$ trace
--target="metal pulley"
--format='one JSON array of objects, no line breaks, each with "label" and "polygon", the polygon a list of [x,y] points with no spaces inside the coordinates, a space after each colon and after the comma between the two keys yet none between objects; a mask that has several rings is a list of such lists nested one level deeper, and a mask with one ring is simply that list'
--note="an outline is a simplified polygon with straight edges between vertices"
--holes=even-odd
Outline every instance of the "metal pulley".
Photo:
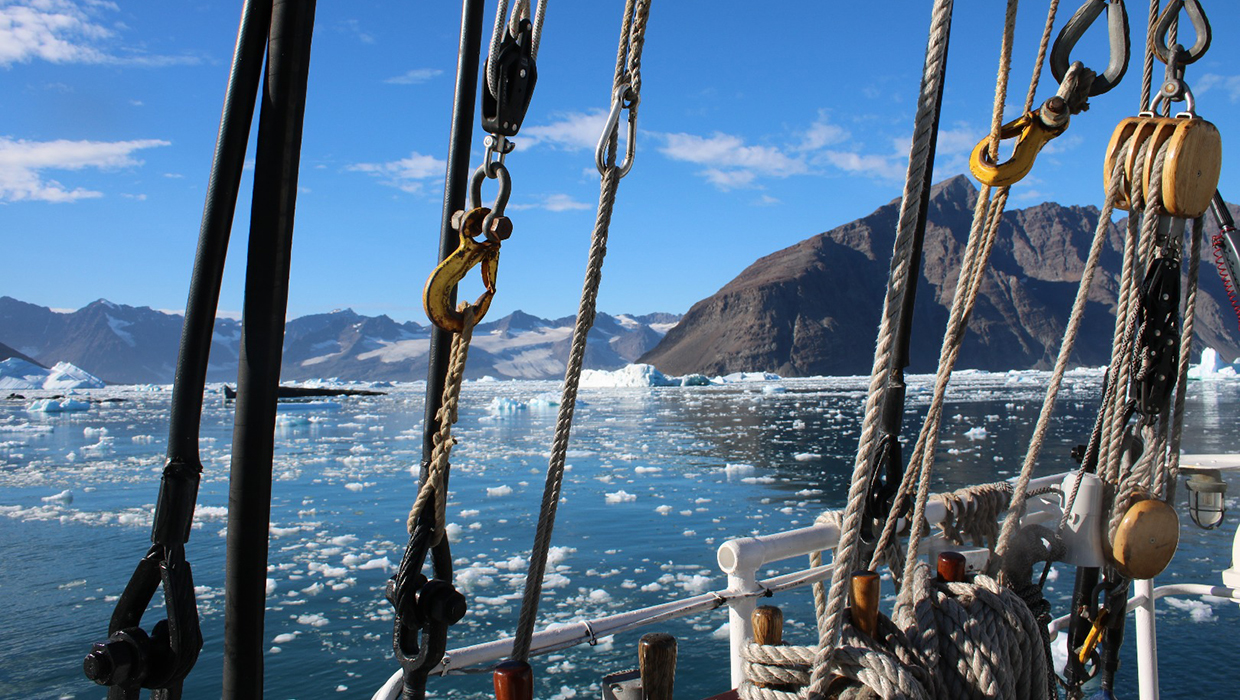
[{"label": "metal pulley", "polygon": [[496,92],[492,94],[491,87],[484,82],[481,93],[481,121],[483,129],[490,133],[506,137],[516,135],[520,129],[531,99],[537,78],[536,64],[532,52],[532,23],[528,20],[521,20],[516,36],[505,31],[498,51],[494,57],[494,66],[488,58],[486,74],[491,74],[492,68],[497,77]]},{"label": "metal pulley", "polygon": [[[1194,116],[1181,115],[1174,118],[1144,114],[1122,120],[1113,132],[1104,161],[1104,187],[1109,191],[1111,173],[1125,144],[1130,144],[1123,167],[1126,187],[1121,186],[1117,208],[1130,210],[1132,201],[1145,201],[1155,169],[1156,153],[1166,144],[1166,152],[1161,181],[1162,209],[1171,216],[1188,219],[1199,217],[1210,207],[1221,174],[1221,139],[1217,128],[1210,122]],[[1141,172],[1134,171],[1142,149],[1146,154]]]}]

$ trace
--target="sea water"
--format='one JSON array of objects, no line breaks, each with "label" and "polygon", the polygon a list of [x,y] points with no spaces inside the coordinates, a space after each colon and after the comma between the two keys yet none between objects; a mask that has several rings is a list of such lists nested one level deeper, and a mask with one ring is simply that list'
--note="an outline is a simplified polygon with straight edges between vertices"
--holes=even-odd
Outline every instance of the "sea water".
[{"label": "sea water", "polygon": [[[538,626],[608,614],[727,587],[714,559],[726,539],[809,525],[822,510],[842,505],[855,452],[865,383],[862,378],[772,379],[757,375],[749,380],[706,387],[582,389]],[[167,442],[168,387],[117,387],[75,394],[89,408],[56,413],[28,412],[37,395],[0,402],[0,698],[103,698],[106,692],[83,678],[80,659],[105,632],[117,596],[145,551]],[[368,697],[397,668],[391,653],[392,612],[382,590],[402,554],[405,518],[416,491],[424,383],[381,388],[385,395],[282,404],[277,426],[265,633],[267,698]],[[510,635],[515,627],[557,409],[558,383],[476,381],[464,385],[447,510],[457,584],[470,600],[468,617],[450,630],[450,649]],[[1037,372],[994,374],[960,372],[949,397],[936,468],[936,490],[1011,477],[1018,471],[1048,376]],[[186,685],[185,698],[219,698],[221,686],[224,552],[233,406],[213,392],[207,395],[200,444],[204,471],[188,554],[193,568],[205,647]],[[1239,609],[1218,599],[1165,598],[1158,605],[1160,672],[1164,699],[1228,695],[1240,684]],[[538,698],[598,697],[602,674],[634,667],[640,630],[534,659]],[[726,608],[658,625],[680,639],[677,697],[707,697],[728,687]],[[1240,381],[1191,382],[1184,449],[1189,452],[1230,452],[1239,444]],[[1088,435],[1102,380],[1097,370],[1068,375],[1038,470],[1046,474],[1072,468],[1068,453]],[[1218,571],[1228,566],[1234,514],[1221,532],[1199,532],[1184,515],[1180,549],[1164,581],[1219,583]],[[787,643],[811,644],[816,638],[809,590],[800,588],[767,601],[785,608]],[[436,697],[490,698],[490,674],[430,678],[429,692]],[[909,393],[906,427],[918,421],[929,399],[928,378],[916,378]],[[1136,697],[1134,636],[1130,629],[1120,681],[1120,697]],[[1048,577],[1048,597],[1060,601],[1072,588],[1073,571],[1061,564]],[[775,574],[805,565],[798,559],[770,569]],[[147,626],[164,616],[158,606],[147,613]]]}]

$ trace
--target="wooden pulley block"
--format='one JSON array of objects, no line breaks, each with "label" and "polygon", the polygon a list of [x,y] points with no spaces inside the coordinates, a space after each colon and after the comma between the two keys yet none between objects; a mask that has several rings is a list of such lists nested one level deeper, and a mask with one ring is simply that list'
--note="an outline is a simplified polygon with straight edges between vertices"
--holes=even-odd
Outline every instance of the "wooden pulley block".
[{"label": "wooden pulley block", "polygon": [[[1161,178],[1162,206],[1167,215],[1183,218],[1196,218],[1207,210],[1217,186],[1221,169],[1221,140],[1217,128],[1211,123],[1196,117],[1162,117],[1144,115],[1122,119],[1112,134],[1104,161],[1104,186],[1109,190],[1110,178],[1121,150],[1127,142],[1131,145],[1122,167],[1127,186],[1121,190],[1116,206],[1121,209],[1130,210],[1134,187],[1143,197],[1149,192],[1158,150],[1166,144],[1166,155]],[[1141,171],[1137,173],[1136,162],[1141,153],[1146,153]]]},{"label": "wooden pulley block", "polygon": [[1177,118],[1178,125],[1170,137],[1163,171],[1162,188],[1164,210],[1173,216],[1191,219],[1200,216],[1206,212],[1217,188],[1221,170],[1221,139],[1217,128],[1210,122],[1197,118],[1185,119]]},{"label": "wooden pulley block", "polygon": [[1121,150],[1125,144],[1131,142],[1131,146],[1126,156],[1122,167],[1127,187],[1121,187],[1116,205],[1118,209],[1127,210],[1131,208],[1130,190],[1134,185],[1143,186],[1140,172],[1134,179],[1135,161],[1145,141],[1154,133],[1163,117],[1137,116],[1123,119],[1116,127],[1108,145],[1104,162],[1104,189],[1109,192],[1110,188],[1110,179]]},{"label": "wooden pulley block", "polygon": [[1137,579],[1150,579],[1161,573],[1171,561],[1177,549],[1179,533],[1178,517],[1171,506],[1157,499],[1146,499],[1137,502],[1128,509],[1116,531],[1112,546],[1111,557],[1116,566],[1124,575]]}]

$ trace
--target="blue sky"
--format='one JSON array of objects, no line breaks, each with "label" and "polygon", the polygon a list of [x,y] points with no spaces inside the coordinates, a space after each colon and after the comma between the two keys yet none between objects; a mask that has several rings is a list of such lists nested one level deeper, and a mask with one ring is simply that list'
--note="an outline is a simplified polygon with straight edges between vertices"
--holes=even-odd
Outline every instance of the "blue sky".
[{"label": "blue sky", "polygon": [[[869,212],[900,194],[931,2],[895,0],[882,3],[653,0],[646,51],[636,165],[621,186],[599,307],[611,313],[681,312],[718,289],[756,259]],[[183,309],[241,2],[0,1],[0,238],[0,293],[55,308],[77,308],[98,298],[165,309]],[[420,289],[434,264],[459,26],[459,2],[319,2],[302,155],[289,311],[294,316],[345,307],[424,323]],[[548,318],[569,315],[576,307],[599,185],[592,152],[608,101],[622,1],[550,1],[540,53],[538,86],[516,150],[511,156],[513,237],[504,244],[494,315],[519,309]],[[987,131],[1004,2],[957,0],[936,179],[965,171],[968,150]],[[1140,84],[1139,51],[1121,85],[1074,119],[1067,133],[1047,147],[1030,176],[1013,190],[1012,207],[1053,200],[1068,204],[1101,204],[1101,159],[1114,124],[1136,110]],[[1226,148],[1240,124],[1240,75],[1233,38],[1240,35],[1240,15],[1231,2],[1203,2],[1215,28],[1213,50],[1187,72],[1202,115],[1219,125]],[[1007,118],[1015,118],[1024,96],[1047,3],[1022,2]],[[220,311],[241,310],[249,180],[235,222]],[[1100,26],[1083,41],[1075,56],[1096,67],[1106,62]],[[1230,200],[1240,199],[1236,162],[1225,158],[1221,189]],[[1129,2],[1135,47],[1144,46],[1144,3]],[[1047,71],[1038,100],[1051,96],[1055,83]],[[1068,0],[1056,25],[1061,27],[1078,3]],[[475,131],[475,164],[481,157],[481,130]]]}]

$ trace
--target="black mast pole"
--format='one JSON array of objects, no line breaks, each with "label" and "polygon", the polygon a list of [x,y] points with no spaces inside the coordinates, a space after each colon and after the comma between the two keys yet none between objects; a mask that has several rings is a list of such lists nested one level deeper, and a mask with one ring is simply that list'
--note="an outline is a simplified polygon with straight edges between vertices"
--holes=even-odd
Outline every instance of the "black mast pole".
[{"label": "black mast pole", "polygon": [[189,292],[173,389],[167,459],[161,490],[169,490],[168,501],[162,495],[157,503],[152,539],[156,542],[175,536],[175,530],[185,527],[181,542],[187,541],[201,468],[199,442],[203,395],[224,267],[239,190],[271,18],[271,0],[246,0],[243,6],[235,51],[224,101]]},{"label": "black mast pole", "polygon": [[[438,261],[442,261],[455,250],[458,244],[458,235],[451,225],[454,212],[465,209],[470,169],[470,159],[483,27],[484,0],[463,0],[458,62],[444,191],[444,202],[441,220]],[[421,470],[421,478],[425,480],[433,449],[433,437],[440,427],[437,414],[441,405],[448,367],[452,334],[431,324]],[[446,547],[438,547],[431,551],[436,572],[451,572],[451,562]],[[422,513],[428,517],[433,516],[434,508],[429,506]],[[455,291],[450,302],[456,305]]]},{"label": "black mast pole", "polygon": [[230,483],[227,540],[223,698],[262,698],[265,593],[276,404],[286,309],[299,162],[315,4],[315,0],[277,0],[273,6],[266,77],[262,95],[254,183]]}]

